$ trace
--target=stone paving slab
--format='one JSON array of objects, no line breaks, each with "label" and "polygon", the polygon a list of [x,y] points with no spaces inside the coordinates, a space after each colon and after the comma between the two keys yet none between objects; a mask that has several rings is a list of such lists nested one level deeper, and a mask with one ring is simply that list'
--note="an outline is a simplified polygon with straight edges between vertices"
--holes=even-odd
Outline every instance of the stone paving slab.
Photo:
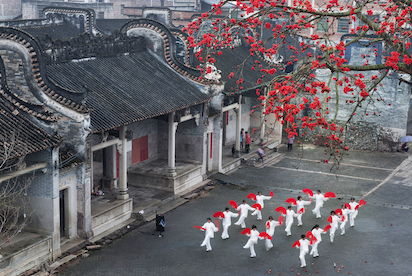
[{"label": "stone paving slab", "polygon": [[405,180],[402,178],[393,177],[389,181],[369,195],[367,198],[375,202],[391,203],[398,204],[404,206],[408,208],[412,207],[412,182],[409,181],[403,182]]},{"label": "stone paving slab", "polygon": [[[349,151],[345,151],[342,161],[344,163],[348,163],[356,165],[365,165],[373,167],[379,167],[391,169],[395,169],[404,159],[408,158],[409,154],[405,154],[400,152],[374,152],[368,151],[354,150],[350,149]],[[303,150],[294,146],[293,151],[287,151],[287,148],[283,147],[278,151],[281,153],[287,154],[287,156],[298,158],[302,158],[316,160],[324,160],[327,155],[324,155],[326,148],[324,147],[319,147],[309,144],[304,144]]]},{"label": "stone paving slab", "polygon": [[243,168],[229,175],[231,176],[213,175],[214,178],[228,182],[239,184],[243,184],[266,187],[270,187],[285,188],[293,190],[301,190],[305,188],[309,188],[315,191],[319,189],[324,192],[328,191],[332,191],[339,194],[356,195],[361,196],[379,184],[379,181],[372,181],[359,179],[339,177],[337,179],[335,175],[329,175],[299,172],[300,171],[284,170],[268,167],[264,167],[257,173],[255,173],[253,168]]},{"label": "stone paving slab", "polygon": [[[233,224],[229,230],[230,236],[229,240],[222,240],[217,232],[212,242],[213,251],[207,252],[200,246],[205,234],[191,226],[202,225],[207,217],[227,206],[230,199],[240,202],[250,192],[256,192],[255,188],[244,192],[230,185],[221,185],[203,196],[167,213],[165,218],[167,226],[163,238],[158,238],[154,222],[137,229],[99,252],[92,252],[90,256],[67,270],[61,275],[114,275],[118,276],[127,275],[266,275],[334,275],[338,272],[333,263],[341,265],[339,273],[355,275],[411,275],[410,270],[409,249],[412,244],[410,232],[412,221],[404,218],[410,217],[412,211],[387,207],[366,205],[361,208],[353,229],[348,226],[345,237],[337,233],[334,244],[329,242],[328,235],[323,235],[323,240],[319,247],[320,257],[315,259],[307,255],[308,268],[301,268],[298,258],[299,250],[291,247],[301,233],[305,233],[316,223],[325,226],[328,213],[342,204],[344,200],[334,199],[328,200],[322,210],[322,219],[315,219],[310,211],[313,206],[309,207],[303,218],[304,226],[297,228],[296,221],[292,227],[292,237],[286,237],[283,226],[276,228],[274,239],[274,248],[269,251],[265,250],[263,241],[259,241],[256,247],[257,258],[249,258],[249,250],[241,248],[247,242],[247,237],[240,234],[241,229]],[[272,199],[268,201],[263,210],[263,217],[270,215],[278,216],[273,209],[280,205],[285,205],[284,200],[289,197],[296,196],[298,192],[278,191]],[[259,231],[263,231],[265,221],[257,221],[255,217],[249,215],[246,221],[247,225],[256,224]],[[263,194],[268,194],[271,187],[262,190]]]}]

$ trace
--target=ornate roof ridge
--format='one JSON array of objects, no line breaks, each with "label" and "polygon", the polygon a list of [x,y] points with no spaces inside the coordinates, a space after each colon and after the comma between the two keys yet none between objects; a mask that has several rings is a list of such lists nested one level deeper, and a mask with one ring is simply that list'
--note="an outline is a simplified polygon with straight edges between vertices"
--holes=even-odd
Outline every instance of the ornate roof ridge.
[{"label": "ornate roof ridge", "polygon": [[157,21],[149,19],[142,18],[130,21],[123,26],[120,31],[125,34],[130,30],[136,28],[144,28],[149,29],[158,33],[162,37],[164,44],[164,57],[166,61],[169,65],[173,69],[180,74],[190,79],[195,82],[205,85],[210,84],[217,84],[217,82],[208,80],[201,77],[201,71],[197,69],[189,67],[179,61],[176,57],[175,49],[176,47],[175,42],[172,36],[172,32],[163,24]]},{"label": "ornate roof ridge", "polygon": [[90,34],[94,35],[99,34],[101,35],[103,33],[97,28],[96,23],[96,15],[94,10],[93,9],[85,8],[63,7],[59,7],[50,6],[43,8],[43,17],[46,18],[47,13],[51,12],[67,14],[68,13],[80,13],[84,14],[85,18],[85,31]]},{"label": "ornate roof ridge", "polygon": [[[47,96],[66,107],[81,113],[87,113],[91,110],[81,103],[79,103],[85,95],[85,93],[75,93],[55,86],[47,77],[45,73],[45,65],[41,48],[33,37],[27,32],[11,27],[0,27],[0,38],[16,42],[24,47],[28,52],[31,58],[31,70],[35,81],[38,86]],[[67,98],[71,96],[76,97],[76,94],[79,99],[75,100]]]},{"label": "ornate roof ridge", "polygon": [[52,122],[56,121],[60,118],[56,117],[53,117],[52,114],[44,110],[44,104],[37,104],[31,103],[17,95],[17,94],[11,91],[8,86],[7,83],[4,64],[3,60],[0,56],[0,83],[1,81],[0,95],[12,105],[16,108],[25,112],[42,120]]}]

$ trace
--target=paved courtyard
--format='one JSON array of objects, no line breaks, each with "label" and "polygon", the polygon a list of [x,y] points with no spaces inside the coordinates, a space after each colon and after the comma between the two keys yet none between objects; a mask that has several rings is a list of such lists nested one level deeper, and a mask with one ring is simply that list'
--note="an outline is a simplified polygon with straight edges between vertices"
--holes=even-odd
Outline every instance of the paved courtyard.
[{"label": "paved courtyard", "polygon": [[[251,168],[242,168],[226,176],[215,176],[230,184],[220,184],[208,193],[171,211],[166,214],[166,230],[163,237],[159,239],[154,222],[148,223],[99,251],[91,253],[89,257],[68,268],[62,275],[211,275],[337,275],[341,274],[360,275],[412,275],[412,269],[410,249],[412,245],[411,232],[412,226],[411,173],[412,167],[406,154],[352,151],[345,157],[336,174],[330,171],[331,165],[320,162],[324,148],[307,147],[302,157],[300,149],[295,148],[291,153],[281,148],[282,157],[267,162],[262,166]],[[322,219],[315,219],[311,212],[314,204],[310,205],[303,217],[303,227],[297,227],[295,222],[292,228],[292,236],[286,237],[285,226],[277,227],[273,238],[274,248],[265,251],[264,241],[259,241],[256,247],[257,258],[250,258],[249,250],[242,248],[248,238],[240,234],[241,229],[233,224],[229,229],[230,239],[222,240],[218,232],[211,241],[213,251],[207,252],[200,246],[205,234],[192,225],[202,225],[215,211],[223,211],[225,207],[229,207],[228,200],[234,200],[239,203],[245,198],[250,205],[254,202],[246,198],[247,193],[260,191],[267,196],[272,189],[275,197],[266,202],[263,211],[264,221],[257,221],[255,216],[249,216],[246,221],[248,227],[256,223],[258,231],[264,231],[266,218],[271,214],[277,219],[279,214],[273,210],[279,206],[287,206],[285,199],[302,195],[302,188],[309,188],[313,190],[332,191],[337,194],[337,198],[328,200],[321,211]],[[307,268],[300,268],[299,251],[291,245],[317,223],[324,227],[330,211],[340,207],[343,203],[348,202],[352,195],[358,200],[364,198],[368,205],[361,207],[353,229],[348,225],[344,237],[337,231],[334,243],[329,243],[329,235],[323,235],[323,240],[319,247],[320,257],[316,259],[306,255]],[[249,184],[248,189],[241,189],[235,184]]]}]

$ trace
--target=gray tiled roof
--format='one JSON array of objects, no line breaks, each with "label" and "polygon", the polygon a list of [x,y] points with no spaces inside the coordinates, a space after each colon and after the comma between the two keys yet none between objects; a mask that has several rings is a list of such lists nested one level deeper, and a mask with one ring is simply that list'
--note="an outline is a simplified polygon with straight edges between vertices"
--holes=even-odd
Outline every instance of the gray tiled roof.
[{"label": "gray tiled roof", "polygon": [[62,23],[60,24],[30,26],[23,27],[19,28],[29,33],[34,37],[38,37],[40,40],[43,36],[43,34],[45,34],[49,35],[52,39],[56,40],[57,39],[69,39],[73,37],[76,37],[82,33],[79,29],[67,23]]},{"label": "gray tiled roof", "polygon": [[177,73],[150,51],[145,51],[109,57],[101,57],[63,63],[46,65],[48,77],[61,86],[71,90],[78,91],[85,85],[89,91],[86,102],[88,106],[92,108],[91,119],[92,131],[97,132],[111,129],[137,121],[162,115],[207,101],[212,97],[204,92],[195,84]]}]

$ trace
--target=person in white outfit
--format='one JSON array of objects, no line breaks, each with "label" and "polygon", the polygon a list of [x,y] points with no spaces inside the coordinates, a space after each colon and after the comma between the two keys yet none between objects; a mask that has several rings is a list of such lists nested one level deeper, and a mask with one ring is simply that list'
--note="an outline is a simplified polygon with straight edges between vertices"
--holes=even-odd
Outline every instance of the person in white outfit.
[{"label": "person in white outfit", "polygon": [[316,241],[312,246],[312,248],[310,254],[311,255],[315,258],[319,256],[318,250],[318,246],[322,240],[321,236],[322,234],[326,234],[322,228],[321,229],[317,223],[312,229],[311,231],[313,235],[317,240]]},{"label": "person in white outfit", "polygon": [[250,257],[252,258],[256,257],[256,254],[254,249],[254,245],[257,244],[258,240],[263,238],[259,237],[259,233],[257,230],[255,225],[253,225],[250,234],[247,234],[248,237],[249,235],[249,239],[243,248],[247,249],[248,248],[250,249],[250,253],[251,253]]},{"label": "person in white outfit", "polygon": [[227,239],[229,238],[228,229],[231,224],[231,218],[234,217],[238,217],[238,214],[231,212],[227,206],[224,213],[223,211],[224,217],[222,223],[223,229],[222,236],[221,234],[222,239]]},{"label": "person in white outfit", "polygon": [[[264,205],[264,200],[268,200],[272,198],[273,197],[268,196],[264,196],[259,190],[257,197],[256,195],[256,203],[260,204],[262,209],[263,209]],[[257,220],[262,220],[262,217],[261,210],[256,209],[251,215],[257,215]]]},{"label": "person in white outfit", "polygon": [[302,216],[305,211],[305,207],[303,206],[311,204],[311,201],[304,201],[302,197],[303,196],[298,196],[297,199],[296,203],[297,205],[297,209],[296,213],[298,213],[303,207],[303,212],[297,216],[297,226],[301,226],[303,225],[302,220]]},{"label": "person in white outfit", "polygon": [[[279,222],[274,220],[272,216],[269,216],[268,220],[265,225],[266,225],[266,232],[269,236],[273,237],[275,231],[275,227],[280,226],[280,224]],[[267,250],[271,249],[273,246],[272,240],[268,239],[267,238],[265,244],[266,250]]]},{"label": "person in white outfit", "polygon": [[351,208],[350,209],[350,227],[354,227],[354,221],[358,213],[358,210],[355,210],[355,208],[358,204],[358,202],[356,202],[354,198],[350,198],[351,202],[349,204]]},{"label": "person in white outfit", "polygon": [[207,222],[202,226],[202,228],[206,229],[202,231],[205,231],[205,238],[201,245],[202,246],[206,246],[206,251],[208,252],[212,250],[211,244],[210,243],[210,239],[213,238],[214,238],[214,232],[216,232],[219,230],[211,220],[211,218],[207,218]]},{"label": "person in white outfit", "polygon": [[322,194],[320,190],[317,190],[317,194],[313,196],[310,197],[314,199],[315,199],[315,207],[312,211],[316,216],[316,218],[321,218],[320,209],[322,206],[323,208],[324,201],[328,200],[328,198],[325,198],[323,194]]},{"label": "person in white outfit", "polygon": [[295,217],[299,216],[292,210],[292,206],[288,206],[288,209],[286,211],[286,215],[282,214],[282,216],[286,217],[285,226],[285,231],[287,234],[287,236],[291,236],[291,225],[292,227],[294,217]]},{"label": "person in white outfit", "polygon": [[299,258],[301,262],[301,268],[306,267],[305,255],[309,252],[309,246],[310,242],[309,239],[306,239],[305,235],[301,235],[301,239],[299,241],[299,245],[298,247],[300,250]]},{"label": "person in white outfit", "polygon": [[341,222],[340,228],[341,230],[341,235],[344,235],[345,233],[345,226],[348,220],[349,214],[350,214],[350,210],[344,205],[343,204],[341,208],[342,212],[342,216],[340,220]]},{"label": "person in white outfit", "polygon": [[330,234],[329,232],[330,238],[330,242],[333,243],[335,232],[337,230],[338,226],[339,218],[335,213],[335,211],[331,211],[330,215],[331,219],[330,226],[331,224]]},{"label": "person in white outfit", "polygon": [[246,228],[246,225],[244,220],[246,219],[248,215],[248,211],[255,211],[255,209],[251,207],[251,206],[247,204],[245,200],[244,201],[243,199],[242,204],[240,204],[236,210],[240,211],[240,215],[238,221],[235,223],[233,224],[237,225],[241,225],[241,228]]}]

